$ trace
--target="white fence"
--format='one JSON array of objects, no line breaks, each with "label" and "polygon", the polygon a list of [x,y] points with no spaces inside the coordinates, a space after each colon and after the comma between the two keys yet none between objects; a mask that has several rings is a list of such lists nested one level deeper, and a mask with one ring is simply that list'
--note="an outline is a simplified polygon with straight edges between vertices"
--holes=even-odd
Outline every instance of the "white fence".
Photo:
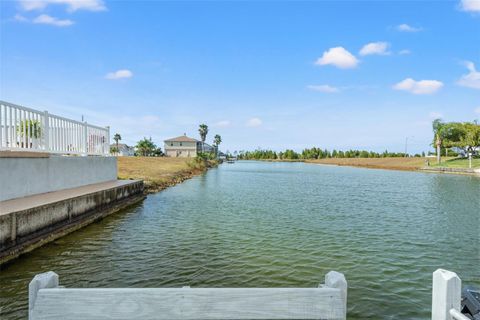
[{"label": "white fence", "polygon": [[32,151],[65,154],[98,155],[109,155],[109,127],[104,128],[50,114],[46,111],[43,112],[2,101],[0,101],[0,150],[23,151]]}]

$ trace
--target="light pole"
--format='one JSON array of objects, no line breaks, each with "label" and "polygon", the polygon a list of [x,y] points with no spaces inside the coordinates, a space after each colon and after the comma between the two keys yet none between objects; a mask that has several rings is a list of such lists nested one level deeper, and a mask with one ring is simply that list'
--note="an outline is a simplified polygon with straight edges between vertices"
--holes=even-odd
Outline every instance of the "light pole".
[{"label": "light pole", "polygon": [[414,136],[407,136],[405,140],[405,157],[408,157],[408,152],[407,154],[408,150],[408,139],[410,138],[414,138]]}]

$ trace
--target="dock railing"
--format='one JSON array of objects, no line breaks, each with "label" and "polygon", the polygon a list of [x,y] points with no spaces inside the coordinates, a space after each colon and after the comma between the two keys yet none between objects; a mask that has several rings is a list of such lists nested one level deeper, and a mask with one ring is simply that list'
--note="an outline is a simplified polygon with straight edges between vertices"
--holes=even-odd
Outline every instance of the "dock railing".
[{"label": "dock railing", "polygon": [[433,274],[432,299],[432,320],[469,320],[471,319],[461,313],[461,297],[462,287],[461,280],[455,272],[442,269],[438,269]]},{"label": "dock railing", "polygon": [[96,126],[83,122],[65,118],[45,111],[40,111],[10,103],[0,100],[0,151],[26,151],[62,154],[93,155],[108,155],[110,152],[109,147],[110,133],[109,127],[104,128]]},{"label": "dock railing", "polygon": [[[177,320],[210,319],[292,319],[346,319],[347,303],[347,283],[343,274],[331,270],[325,277],[325,284],[315,288],[193,288],[188,287],[178,288],[157,288],[69,289],[59,286],[58,274],[51,272],[35,275],[29,286],[29,319],[108,319],[112,318],[125,319],[143,319],[148,318]],[[433,274],[432,301],[432,320],[471,320],[461,312],[461,280],[456,273],[438,268]]]},{"label": "dock railing", "polygon": [[347,307],[347,283],[343,274],[331,270],[325,277],[325,284],[315,288],[192,288],[188,287],[178,288],[66,288],[59,286],[59,276],[52,271],[34,276],[29,286],[29,320],[58,319],[81,320],[90,319],[150,319],[191,320],[248,319],[252,320],[271,319],[306,319],[345,320]]}]

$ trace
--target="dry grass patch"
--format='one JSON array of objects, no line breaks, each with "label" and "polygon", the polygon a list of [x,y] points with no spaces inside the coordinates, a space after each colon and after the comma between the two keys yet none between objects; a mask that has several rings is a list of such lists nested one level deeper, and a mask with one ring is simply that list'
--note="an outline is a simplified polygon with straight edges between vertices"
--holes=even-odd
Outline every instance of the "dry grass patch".
[{"label": "dry grass patch", "polygon": [[118,175],[119,179],[139,179],[144,181],[147,192],[154,192],[159,191],[167,187],[183,181],[191,177],[204,171],[206,168],[194,168],[192,165],[192,159],[182,158],[154,157],[118,157]]},{"label": "dry grass patch", "polygon": [[[335,165],[346,166],[356,166],[361,167],[382,169],[401,170],[417,170],[425,166],[426,158],[416,157],[407,158],[395,157],[389,158],[333,158],[312,160],[308,160],[305,162],[314,163]],[[428,158],[431,164],[435,160],[431,158]]]}]

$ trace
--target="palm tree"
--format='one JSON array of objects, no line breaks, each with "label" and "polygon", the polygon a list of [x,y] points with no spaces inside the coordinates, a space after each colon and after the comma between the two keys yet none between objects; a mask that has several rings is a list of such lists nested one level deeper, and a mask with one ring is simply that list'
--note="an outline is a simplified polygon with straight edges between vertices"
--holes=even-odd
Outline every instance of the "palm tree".
[{"label": "palm tree", "polygon": [[220,143],[221,145],[222,140],[221,136],[218,134],[217,133],[214,137],[214,141],[213,143],[215,147],[215,152],[217,155],[218,151],[218,147]]},{"label": "palm tree", "polygon": [[114,142],[115,140],[116,146],[116,151],[118,154],[119,150],[119,140],[121,140],[122,139],[120,134],[118,133],[116,133],[113,137]]},{"label": "palm tree", "polygon": [[436,147],[437,163],[441,163],[441,147],[443,142],[444,128],[444,124],[441,119],[435,119],[432,124],[432,126],[434,134],[434,144]]},{"label": "palm tree", "polygon": [[199,127],[199,133],[201,138],[202,144],[202,154],[204,151],[204,143],[206,139],[206,137],[208,133],[208,126],[205,124],[201,124]]},{"label": "palm tree", "polygon": [[151,156],[157,148],[155,144],[152,140],[151,137],[148,139],[144,137],[144,139],[139,141],[136,146],[137,150],[141,156]]}]

